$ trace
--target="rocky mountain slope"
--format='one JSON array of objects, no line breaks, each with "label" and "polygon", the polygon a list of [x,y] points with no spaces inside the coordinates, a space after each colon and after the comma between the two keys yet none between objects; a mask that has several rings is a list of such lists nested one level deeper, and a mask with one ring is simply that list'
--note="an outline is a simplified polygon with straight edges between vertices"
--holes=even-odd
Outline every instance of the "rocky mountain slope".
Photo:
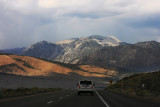
[{"label": "rocky mountain slope", "polygon": [[92,54],[82,58],[78,63],[81,64],[88,64],[95,65],[103,67],[116,67],[120,68],[133,69],[138,70],[136,69],[143,70],[156,70],[160,69],[160,43],[158,42],[153,41],[150,41],[146,42],[140,42],[135,44],[121,45],[114,47],[104,47],[104,48],[99,50]]},{"label": "rocky mountain slope", "polygon": [[34,44],[24,50],[23,49],[23,53],[22,51],[23,55],[36,57],[41,58],[49,59],[52,60],[59,55],[59,54],[63,49],[64,48],[59,45],[53,44],[55,43],[50,43],[46,41],[41,41],[39,42]]},{"label": "rocky mountain slope", "polygon": [[105,46],[116,46],[120,44],[120,40],[119,40],[113,36],[105,37],[97,35],[93,35],[88,37],[76,39],[73,40],[72,38],[72,42],[69,42],[66,46],[65,43],[66,45],[66,40],[64,41],[58,42],[58,44],[65,46],[63,50],[58,57],[55,58],[56,61],[58,61],[66,63],[71,63],[75,64],[76,63],[82,58],[85,56],[90,55],[90,54],[95,52],[95,51],[100,49]]}]

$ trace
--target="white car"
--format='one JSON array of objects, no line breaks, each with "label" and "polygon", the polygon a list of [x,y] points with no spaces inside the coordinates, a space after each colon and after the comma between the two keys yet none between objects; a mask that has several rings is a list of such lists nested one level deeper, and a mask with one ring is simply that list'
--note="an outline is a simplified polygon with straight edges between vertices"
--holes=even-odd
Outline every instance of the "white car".
[{"label": "white car", "polygon": [[82,93],[91,93],[92,96],[94,93],[94,85],[92,81],[90,80],[81,80],[77,83],[78,89],[78,95],[80,95]]}]

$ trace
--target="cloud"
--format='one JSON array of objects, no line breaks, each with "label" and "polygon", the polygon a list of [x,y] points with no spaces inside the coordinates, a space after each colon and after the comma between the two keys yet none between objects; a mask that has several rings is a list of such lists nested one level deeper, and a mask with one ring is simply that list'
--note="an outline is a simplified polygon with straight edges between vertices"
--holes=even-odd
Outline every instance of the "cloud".
[{"label": "cloud", "polygon": [[160,42],[160,37],[157,37],[157,41]]},{"label": "cloud", "polygon": [[120,40],[133,43],[140,40],[143,41],[152,39],[157,40],[160,35],[160,14],[160,0],[145,1],[147,0],[0,0],[0,49],[27,46],[33,43],[37,42],[41,40],[46,40],[54,42],[72,37],[88,36],[93,34],[97,34],[105,36],[109,35],[113,35],[117,36]]},{"label": "cloud", "polygon": [[154,15],[144,16],[146,17],[142,16],[144,17],[140,16],[142,17],[137,17],[124,20],[123,21],[127,24],[133,27],[138,28],[151,28],[160,29],[160,15],[158,14],[159,15],[155,14],[152,14]]},{"label": "cloud", "polygon": [[43,8],[56,8],[63,7],[78,6],[87,5],[87,4],[89,0],[80,0],[82,1],[78,0],[44,0],[46,1],[42,0],[39,0],[38,5],[42,7]]},{"label": "cloud", "polygon": [[72,12],[74,13],[63,15],[65,16],[72,17],[85,18],[93,18],[93,19],[107,17],[120,15],[121,13],[112,12],[102,11],[100,12],[85,12],[87,13],[79,12]]}]

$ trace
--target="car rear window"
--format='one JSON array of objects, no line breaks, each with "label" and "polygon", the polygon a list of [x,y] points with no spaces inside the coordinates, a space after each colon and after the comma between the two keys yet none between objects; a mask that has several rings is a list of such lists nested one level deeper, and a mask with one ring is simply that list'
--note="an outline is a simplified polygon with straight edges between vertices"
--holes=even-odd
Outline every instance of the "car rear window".
[{"label": "car rear window", "polygon": [[91,85],[93,83],[90,81],[80,81],[80,84]]}]

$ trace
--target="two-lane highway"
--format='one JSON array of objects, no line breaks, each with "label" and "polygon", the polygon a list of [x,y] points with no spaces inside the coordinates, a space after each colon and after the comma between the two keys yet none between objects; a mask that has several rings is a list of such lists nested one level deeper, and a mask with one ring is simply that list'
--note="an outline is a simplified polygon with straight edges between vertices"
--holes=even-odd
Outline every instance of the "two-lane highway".
[{"label": "two-lane highway", "polygon": [[86,94],[81,94],[81,96],[79,96],[77,95],[77,91],[73,90],[61,90],[63,91],[52,92],[44,94],[30,96],[19,98],[7,100],[0,101],[0,107],[160,107],[160,105],[135,99],[135,98],[130,97],[115,93],[103,90],[95,91],[94,95],[92,97],[90,94],[84,93]]}]

